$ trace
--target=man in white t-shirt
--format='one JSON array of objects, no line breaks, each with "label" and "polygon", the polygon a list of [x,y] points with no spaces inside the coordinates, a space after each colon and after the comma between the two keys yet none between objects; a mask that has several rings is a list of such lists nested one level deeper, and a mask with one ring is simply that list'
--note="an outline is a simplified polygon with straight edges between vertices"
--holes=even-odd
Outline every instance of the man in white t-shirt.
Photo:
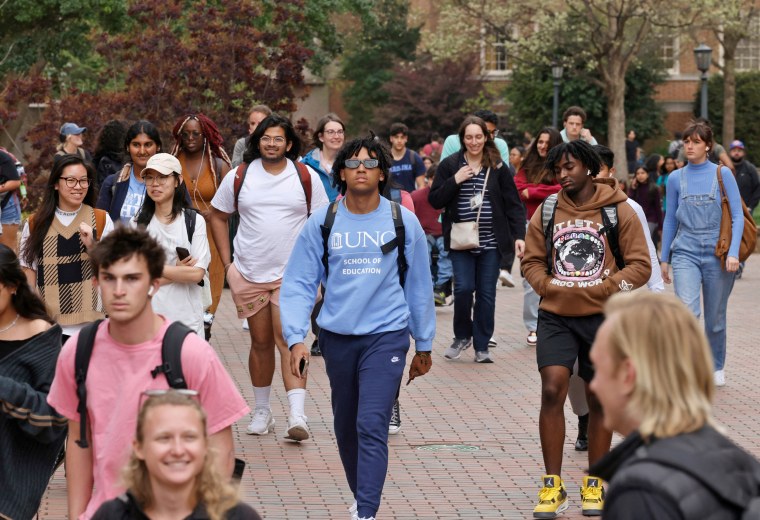
[{"label": "man in white t-shirt", "polygon": [[[243,161],[234,174],[225,177],[212,201],[210,228],[222,261],[239,318],[248,320],[251,338],[249,368],[255,400],[254,414],[246,432],[252,435],[266,435],[273,429],[274,423],[270,403],[271,387],[275,369],[275,345],[280,354],[282,375],[290,407],[286,438],[297,441],[307,440],[310,435],[304,410],[306,380],[293,375],[289,367],[290,353],[283,336],[280,317],[279,294],[283,274],[295,242],[310,213],[330,203],[318,174],[306,166],[296,162],[300,152],[300,142],[290,120],[273,113],[260,122],[250,138]],[[227,221],[236,210],[239,214],[240,222],[234,242],[235,258],[231,258]]]}]

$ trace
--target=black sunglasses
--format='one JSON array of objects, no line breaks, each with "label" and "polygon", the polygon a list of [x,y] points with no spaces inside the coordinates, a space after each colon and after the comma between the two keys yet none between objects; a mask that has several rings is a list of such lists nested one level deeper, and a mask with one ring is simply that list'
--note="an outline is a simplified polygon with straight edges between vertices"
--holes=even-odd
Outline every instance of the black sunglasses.
[{"label": "black sunglasses", "polygon": [[376,168],[379,164],[379,160],[374,158],[369,158],[367,159],[348,159],[344,161],[345,167],[353,169],[358,168],[361,163],[367,168]]}]

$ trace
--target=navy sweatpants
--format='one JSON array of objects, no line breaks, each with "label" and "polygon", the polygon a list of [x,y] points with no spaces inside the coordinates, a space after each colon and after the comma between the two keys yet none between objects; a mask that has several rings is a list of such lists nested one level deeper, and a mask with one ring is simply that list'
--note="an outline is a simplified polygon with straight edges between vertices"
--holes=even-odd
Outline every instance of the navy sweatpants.
[{"label": "navy sweatpants", "polygon": [[341,335],[323,329],[319,336],[319,344],[325,361],[326,371],[330,382],[335,434],[341,459],[349,486],[357,502],[359,518],[375,516],[380,504],[388,463],[388,425],[397,390],[402,378],[410,342],[409,331],[406,329],[363,336]]}]

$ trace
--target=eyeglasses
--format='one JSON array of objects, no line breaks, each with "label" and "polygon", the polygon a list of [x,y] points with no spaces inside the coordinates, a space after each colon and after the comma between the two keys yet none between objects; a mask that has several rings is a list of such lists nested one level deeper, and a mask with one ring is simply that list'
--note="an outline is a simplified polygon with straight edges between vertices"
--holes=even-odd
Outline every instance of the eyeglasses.
[{"label": "eyeglasses", "polygon": [[265,144],[269,144],[273,143],[279,145],[283,145],[286,141],[285,137],[278,136],[274,137],[266,136],[267,135],[260,137],[260,141]]},{"label": "eyeglasses", "polygon": [[190,399],[199,399],[199,392],[191,389],[178,389],[171,388],[167,389],[151,389],[141,392],[140,398],[138,404],[138,415],[144,403],[149,399],[169,394],[174,394],[184,396]]},{"label": "eyeglasses", "polygon": [[361,163],[367,168],[376,168],[379,164],[379,160],[374,158],[368,158],[363,160],[359,159],[349,159],[345,160],[345,167],[353,169],[358,168]]},{"label": "eyeglasses", "polygon": [[203,135],[201,132],[195,131],[184,131],[179,135],[184,139],[188,139],[186,138],[192,137],[197,138],[202,136]]},{"label": "eyeglasses", "polygon": [[64,181],[66,185],[70,188],[74,188],[78,185],[83,188],[87,188],[90,183],[90,178],[77,179],[73,177],[66,177],[68,178],[61,177],[60,180]]},{"label": "eyeglasses", "polygon": [[172,173],[171,175],[160,175],[156,176],[152,175],[146,175],[142,176],[142,179],[146,185],[154,185],[156,184],[162,186],[166,184],[169,178],[174,178],[176,174]]},{"label": "eyeglasses", "polygon": [[337,136],[344,135],[344,130],[342,129],[333,130],[331,129],[332,130],[327,130],[323,132],[325,135],[330,136]]},{"label": "eyeglasses", "polygon": [[491,132],[489,132],[492,138],[493,139],[494,139],[499,135],[499,131],[500,130],[496,129]]}]

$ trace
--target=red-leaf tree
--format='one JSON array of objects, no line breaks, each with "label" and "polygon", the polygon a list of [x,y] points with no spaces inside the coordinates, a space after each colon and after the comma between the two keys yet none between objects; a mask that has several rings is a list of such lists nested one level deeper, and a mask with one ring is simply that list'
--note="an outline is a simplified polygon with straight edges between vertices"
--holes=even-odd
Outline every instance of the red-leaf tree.
[{"label": "red-leaf tree", "polygon": [[95,31],[90,37],[103,64],[96,90],[86,92],[74,90],[49,103],[40,123],[26,135],[41,156],[28,166],[33,173],[49,168],[57,139],[57,130],[62,121],[74,121],[88,128],[88,135],[96,135],[104,123],[111,119],[149,119],[162,129],[165,150],[172,145],[170,130],[176,119],[185,114],[203,112],[215,121],[231,146],[237,136],[243,133],[247,109],[253,104],[265,103],[277,111],[289,112],[295,109],[296,90],[304,86],[302,70],[312,53],[303,43],[296,29],[303,20],[303,0],[294,0],[266,3],[249,0],[199,0],[191,5],[181,0],[134,0],[128,10],[130,23],[121,32],[110,34],[103,30]]}]

